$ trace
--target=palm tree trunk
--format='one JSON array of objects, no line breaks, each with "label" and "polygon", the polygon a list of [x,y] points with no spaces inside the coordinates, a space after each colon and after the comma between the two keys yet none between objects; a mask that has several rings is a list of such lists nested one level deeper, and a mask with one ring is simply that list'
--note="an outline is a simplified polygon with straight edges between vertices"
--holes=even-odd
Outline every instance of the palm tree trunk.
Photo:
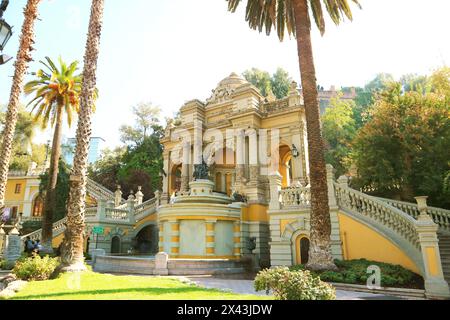
[{"label": "palm tree trunk", "polygon": [[41,243],[43,247],[43,252],[48,253],[52,253],[53,251],[52,245],[53,231],[53,219],[56,207],[56,191],[59,169],[59,161],[61,154],[62,124],[63,126],[63,114],[62,105],[58,105],[57,110],[57,117],[54,132],[49,172],[49,179],[46,191],[43,213],[42,238]]},{"label": "palm tree trunk", "polygon": [[85,221],[84,217],[85,209],[86,187],[86,179],[88,160],[88,155],[91,132],[91,119],[94,102],[94,96],[96,84],[96,75],[103,16],[104,0],[92,0],[91,12],[84,63],[83,80],[83,84],[80,103],[80,110],[76,137],[77,141],[74,163],[70,180],[70,190],[68,202],[68,216],[67,226],[62,247],[61,266],[61,271],[66,272],[73,272],[82,271],[86,269],[84,262],[84,239]]},{"label": "palm tree trunk", "polygon": [[34,31],[34,24],[38,14],[38,5],[41,0],[28,0],[27,4],[24,10],[25,19],[23,23],[19,49],[17,55],[17,59],[15,63],[15,71],[12,84],[5,125],[3,135],[3,140],[0,153],[0,213],[2,213],[4,208],[4,201],[10,161],[13,147],[13,141],[18,115],[19,100],[23,89],[23,81],[30,61],[32,61],[31,52],[33,48],[35,34]]},{"label": "palm tree trunk", "polygon": [[326,170],[326,166],[324,154],[324,144],[321,131],[316,76],[312,49],[311,36],[311,24],[308,9],[308,0],[296,0],[294,3],[298,52],[307,126],[307,130],[310,165],[311,203],[311,235],[308,268],[315,270],[321,270],[336,269],[331,253],[331,223],[329,206]]}]

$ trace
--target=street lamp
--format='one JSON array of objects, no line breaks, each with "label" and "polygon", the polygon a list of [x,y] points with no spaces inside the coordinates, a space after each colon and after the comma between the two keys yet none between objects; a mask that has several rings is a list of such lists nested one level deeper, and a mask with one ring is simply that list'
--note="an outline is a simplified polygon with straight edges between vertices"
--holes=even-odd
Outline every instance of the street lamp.
[{"label": "street lamp", "polygon": [[[3,0],[0,4],[0,53],[4,48],[11,37],[12,35],[12,28],[3,18],[3,14],[8,6],[9,2],[9,0]],[[7,55],[2,54],[1,56],[0,54],[0,65],[4,64],[11,60],[12,58]]]}]

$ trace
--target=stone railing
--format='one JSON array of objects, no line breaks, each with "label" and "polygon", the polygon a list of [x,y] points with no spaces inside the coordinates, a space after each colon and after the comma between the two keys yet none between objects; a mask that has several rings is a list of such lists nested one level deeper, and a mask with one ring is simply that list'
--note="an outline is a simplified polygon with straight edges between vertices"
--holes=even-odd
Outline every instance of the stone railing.
[{"label": "stone railing", "polygon": [[340,208],[355,213],[363,218],[367,219],[375,224],[379,224],[391,230],[397,235],[408,241],[412,246],[418,249],[420,248],[419,237],[417,230],[417,222],[413,217],[381,200],[337,183],[335,183],[336,199]]},{"label": "stone railing", "polygon": [[115,194],[108,189],[104,187],[96,182],[88,178],[87,181],[87,185],[86,185],[88,193],[98,200],[99,199],[110,200],[114,201],[115,199]]},{"label": "stone railing", "polygon": [[310,188],[306,187],[289,187],[281,189],[280,194],[280,199],[282,208],[297,207],[310,207],[311,195]]},{"label": "stone railing", "polygon": [[284,99],[282,100],[270,103],[263,104],[261,108],[261,111],[265,113],[273,113],[283,111],[289,108],[289,99]]},{"label": "stone railing", "polygon": [[[64,231],[66,227],[67,217],[58,221],[53,224],[53,236],[59,235],[60,234]],[[22,236],[22,239],[27,239],[25,238],[30,237],[30,239],[34,241],[43,239],[42,238],[42,229],[39,229],[29,234]]]},{"label": "stone railing", "polygon": [[129,211],[127,210],[112,208],[105,208],[105,219],[107,220],[111,220],[123,222],[128,222],[129,220]]},{"label": "stone railing", "polygon": [[85,213],[85,217],[88,218],[96,217],[97,215],[98,209],[97,207],[93,207],[91,208],[86,208]]},{"label": "stone railing", "polygon": [[40,217],[23,217],[22,220],[24,222],[39,222],[43,221],[43,217],[42,216]]},{"label": "stone railing", "polygon": [[[443,209],[439,208],[431,207],[428,206],[426,210],[427,214],[430,215],[434,222],[441,228],[447,231],[450,231],[450,210]],[[413,203],[398,201],[389,199],[381,198],[377,198],[380,200],[406,213],[415,219],[419,218],[420,212],[417,204]]]}]

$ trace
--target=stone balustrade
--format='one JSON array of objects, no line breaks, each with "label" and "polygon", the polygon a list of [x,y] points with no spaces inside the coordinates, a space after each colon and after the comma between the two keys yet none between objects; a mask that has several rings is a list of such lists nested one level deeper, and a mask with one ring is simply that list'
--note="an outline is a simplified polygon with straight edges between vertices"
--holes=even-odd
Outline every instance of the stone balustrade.
[{"label": "stone balustrade", "polygon": [[[450,210],[440,208],[430,207],[428,206],[426,211],[427,213],[439,227],[445,230],[450,231]],[[415,219],[418,219],[420,212],[418,205],[413,203],[405,202],[381,198],[377,198],[400,210],[406,213]]]},{"label": "stone balustrade", "polygon": [[289,187],[281,189],[280,193],[281,205],[282,208],[295,207],[310,207],[311,196],[310,187]]}]

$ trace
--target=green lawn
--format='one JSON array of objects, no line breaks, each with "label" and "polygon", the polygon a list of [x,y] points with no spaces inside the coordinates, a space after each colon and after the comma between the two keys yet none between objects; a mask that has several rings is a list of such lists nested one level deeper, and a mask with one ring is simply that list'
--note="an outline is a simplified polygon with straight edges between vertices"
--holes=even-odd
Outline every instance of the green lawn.
[{"label": "green lawn", "polygon": [[202,288],[182,282],[176,278],[154,277],[128,276],[117,276],[105,274],[100,274],[89,271],[81,274],[63,274],[58,279],[39,282],[31,282],[12,299],[18,300],[253,300],[270,299],[270,297],[263,297],[252,295],[242,295]]}]

